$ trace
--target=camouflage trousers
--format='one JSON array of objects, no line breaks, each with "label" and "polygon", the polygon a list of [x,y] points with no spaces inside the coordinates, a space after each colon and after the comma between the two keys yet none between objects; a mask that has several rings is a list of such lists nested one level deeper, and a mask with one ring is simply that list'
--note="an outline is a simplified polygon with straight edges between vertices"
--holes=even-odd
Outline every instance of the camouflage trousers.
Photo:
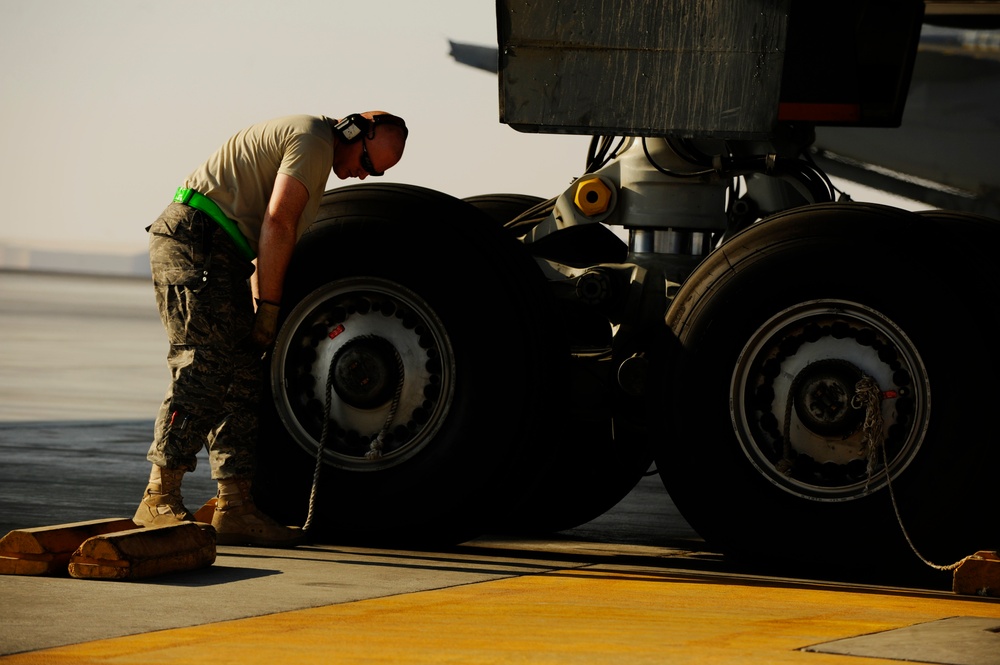
[{"label": "camouflage trousers", "polygon": [[149,228],[150,262],[158,309],[169,340],[168,363],[172,380],[157,416],[153,440],[146,458],[154,464],[169,468],[195,470],[197,453],[206,445],[213,478],[252,477],[263,369],[260,350],[255,351],[248,340],[255,319],[248,279],[255,266],[237,254],[231,239],[206,214],[179,203],[171,203]]}]

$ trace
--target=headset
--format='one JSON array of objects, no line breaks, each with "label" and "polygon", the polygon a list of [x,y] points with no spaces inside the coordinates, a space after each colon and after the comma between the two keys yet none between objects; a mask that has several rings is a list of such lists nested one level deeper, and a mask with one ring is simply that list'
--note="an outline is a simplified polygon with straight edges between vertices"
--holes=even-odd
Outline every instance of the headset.
[{"label": "headset", "polygon": [[375,128],[379,125],[387,124],[399,127],[404,131],[404,140],[408,133],[405,123],[401,118],[386,114],[374,115],[372,121],[358,113],[354,113],[341,120],[334,126],[334,130],[342,142],[348,144],[352,143],[363,137],[372,138]]}]

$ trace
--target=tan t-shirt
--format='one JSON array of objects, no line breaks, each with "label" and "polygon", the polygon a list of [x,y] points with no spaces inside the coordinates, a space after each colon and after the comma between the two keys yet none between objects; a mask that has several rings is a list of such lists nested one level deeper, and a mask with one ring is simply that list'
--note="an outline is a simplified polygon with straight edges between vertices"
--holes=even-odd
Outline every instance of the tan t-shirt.
[{"label": "tan t-shirt", "polygon": [[294,115],[274,119],[253,125],[234,135],[203,164],[185,179],[184,185],[212,199],[228,217],[236,222],[256,253],[261,227],[277,174],[283,173],[301,182],[309,191],[309,200],[299,221],[297,230],[299,238],[315,219],[333,163],[333,138],[332,121],[322,116]]}]

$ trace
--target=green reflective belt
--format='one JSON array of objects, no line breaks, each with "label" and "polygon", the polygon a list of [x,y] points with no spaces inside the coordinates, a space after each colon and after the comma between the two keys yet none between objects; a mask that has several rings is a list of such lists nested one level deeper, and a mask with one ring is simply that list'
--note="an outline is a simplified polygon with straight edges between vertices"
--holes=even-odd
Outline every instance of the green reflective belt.
[{"label": "green reflective belt", "polygon": [[179,187],[172,201],[184,204],[203,212],[215,221],[231,238],[242,255],[249,260],[256,258],[256,254],[234,221],[228,218],[218,206],[218,205],[209,198],[192,189]]}]

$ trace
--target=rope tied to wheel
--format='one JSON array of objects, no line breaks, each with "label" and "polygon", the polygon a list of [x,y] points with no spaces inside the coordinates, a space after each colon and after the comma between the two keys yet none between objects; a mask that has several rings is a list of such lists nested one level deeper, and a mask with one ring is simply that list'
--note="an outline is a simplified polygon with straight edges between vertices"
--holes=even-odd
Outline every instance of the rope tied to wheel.
[{"label": "rope tied to wheel", "polygon": [[398,380],[391,406],[385,422],[382,428],[376,436],[371,441],[369,451],[365,453],[365,458],[369,460],[373,460],[381,458],[384,447],[385,438],[397,412],[401,397],[405,375],[405,369],[401,356],[394,347],[394,352],[398,373]]},{"label": "rope tied to wheel", "polygon": [[892,482],[885,442],[882,410],[883,392],[874,378],[864,374],[855,386],[855,393],[851,401],[852,408],[866,410],[862,430],[864,437],[863,443],[867,459],[867,472],[866,491],[877,470],[879,451],[894,512],[903,535],[914,554],[926,565],[939,571],[952,571],[959,567],[969,556],[949,565],[936,564],[923,556],[914,543],[906,529],[902,519]]},{"label": "rope tied to wheel", "polygon": [[[861,430],[864,436],[862,443],[867,461],[867,478],[865,486],[866,491],[876,471],[878,463],[878,451],[882,451],[885,459],[884,442],[884,421],[881,407],[882,399],[882,392],[876,381],[868,375],[863,375],[855,386],[855,393],[851,401],[852,408],[866,410]],[[888,466],[886,462],[885,467],[888,478]]]},{"label": "rope tied to wheel", "polygon": [[[316,459],[309,499],[307,516],[302,528],[303,532],[308,532],[312,527],[322,465],[322,456],[328,440],[330,425],[333,421],[330,417],[333,395],[333,389],[335,378],[334,369],[339,356],[335,353],[332,357],[328,368],[325,389],[324,414],[320,439],[317,446]],[[398,410],[404,382],[404,364],[398,350],[393,348],[398,374],[398,379],[393,398],[385,422],[380,430],[372,439],[368,450],[363,457],[368,460],[376,460],[381,458],[384,447],[385,438]]]}]

